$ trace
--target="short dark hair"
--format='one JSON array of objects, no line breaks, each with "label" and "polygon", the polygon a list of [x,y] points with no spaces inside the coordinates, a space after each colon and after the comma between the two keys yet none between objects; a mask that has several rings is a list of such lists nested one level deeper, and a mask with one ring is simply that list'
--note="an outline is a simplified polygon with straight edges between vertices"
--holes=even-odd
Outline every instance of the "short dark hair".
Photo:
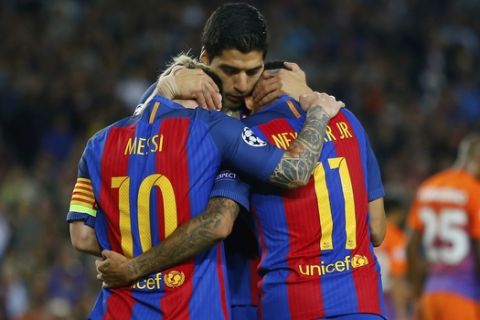
[{"label": "short dark hair", "polygon": [[223,50],[231,49],[235,49],[243,53],[247,53],[251,51],[257,50],[263,53],[264,59],[268,49],[268,34],[267,25],[265,19],[258,9],[246,3],[229,3],[218,7],[211,15],[208,19],[205,25],[202,36],[202,45],[211,60],[216,56],[220,55]]}]

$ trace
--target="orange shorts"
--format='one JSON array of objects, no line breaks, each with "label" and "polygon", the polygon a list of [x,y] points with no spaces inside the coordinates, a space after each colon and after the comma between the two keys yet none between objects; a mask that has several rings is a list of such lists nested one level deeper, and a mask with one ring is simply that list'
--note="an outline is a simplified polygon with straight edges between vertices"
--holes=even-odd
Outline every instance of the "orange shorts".
[{"label": "orange shorts", "polygon": [[423,295],[421,299],[418,319],[425,320],[450,320],[454,319],[471,320],[480,319],[480,304],[471,299],[465,298],[456,294],[443,292],[439,292],[437,293],[428,293]]}]

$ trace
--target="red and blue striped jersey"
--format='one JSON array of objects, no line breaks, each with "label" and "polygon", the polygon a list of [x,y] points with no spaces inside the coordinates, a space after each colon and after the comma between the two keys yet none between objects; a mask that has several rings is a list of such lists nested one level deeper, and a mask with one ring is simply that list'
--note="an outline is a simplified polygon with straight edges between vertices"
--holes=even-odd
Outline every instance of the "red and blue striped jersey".
[{"label": "red and blue striped jersey", "polygon": [[[280,190],[262,183],[252,186],[251,209],[255,216],[261,254],[259,272],[261,276],[259,314],[262,319],[309,319],[359,313],[384,314],[380,272],[370,239],[368,220],[368,202],[383,197],[384,193],[378,166],[364,129],[354,115],[346,109],[342,109],[329,123],[318,164],[308,185],[294,190]],[[244,120],[259,137],[285,150],[297,136],[305,120],[305,114],[294,100],[284,95],[276,102]]]},{"label": "red and blue striped jersey", "polygon": [[[101,248],[113,250],[129,257],[137,256],[163,240],[179,226],[202,212],[206,207],[216,176],[221,164],[227,165],[244,174],[249,174],[264,181],[270,176],[283,155],[283,151],[258,139],[244,124],[219,112],[200,109],[187,109],[169,100],[156,95],[141,114],[124,119],[102,130],[89,140],[79,165],[78,179],[72,197],[68,221],[83,220],[94,227]],[[129,287],[120,289],[103,289],[89,318],[98,319],[229,319],[230,315],[223,245],[219,244],[191,260],[157,274],[153,274]],[[231,196],[244,206],[248,206],[248,196],[241,187],[232,192],[219,187],[216,196]]]}]

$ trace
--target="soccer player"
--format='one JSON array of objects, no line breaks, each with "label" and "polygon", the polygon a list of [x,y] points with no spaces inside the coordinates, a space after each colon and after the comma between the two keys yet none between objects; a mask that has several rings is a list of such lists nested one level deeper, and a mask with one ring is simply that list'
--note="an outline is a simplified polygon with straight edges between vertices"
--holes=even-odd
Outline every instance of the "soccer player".
[{"label": "soccer player", "polygon": [[[180,226],[193,218],[193,224],[202,227],[223,225],[219,215],[228,210],[228,216],[235,216],[238,209],[231,203],[209,203],[209,210],[215,213],[210,221],[201,216],[195,219],[206,207],[215,176],[222,162],[244,174],[285,187],[294,187],[307,182],[321,148],[321,142],[329,118],[335,114],[342,104],[326,94],[314,93],[301,99],[302,106],[308,111],[309,117],[297,143],[285,152],[262,141],[240,122],[221,113],[189,109],[157,95],[151,98],[141,113],[122,120],[104,129],[90,139],[80,161],[78,179],[74,190],[68,219],[71,224],[72,241],[77,248],[78,234],[88,230],[93,218],[99,247],[113,250],[132,258],[160,243]],[[230,318],[224,278],[223,249],[218,245],[170,270],[152,275],[135,283],[130,288],[109,290],[103,289],[90,316],[95,319],[113,318],[118,319],[163,317],[175,319],[212,317],[217,319]],[[176,247],[178,258],[189,253],[189,238]],[[196,234],[200,238],[206,234]],[[208,304],[211,308],[204,308]]]},{"label": "soccer player", "polygon": [[[325,144],[313,177],[307,186],[288,192],[256,183],[251,197],[252,211],[255,216],[262,253],[262,259],[260,265],[261,319],[313,319],[344,316],[341,319],[383,319],[382,291],[378,264],[371,245],[380,245],[384,235],[383,190],[376,161],[362,127],[354,116],[344,108],[336,117],[332,118],[326,131]],[[287,148],[295,141],[305,117],[297,102],[286,95],[244,120],[254,126],[254,131],[265,139],[281,148]],[[123,260],[119,273],[128,269],[135,271],[121,275],[127,283],[148,273],[163,269],[169,262],[166,257],[174,243],[190,236],[179,231],[174,239],[168,239],[148,253],[131,260]],[[191,243],[192,251],[195,246],[202,247],[202,240]],[[119,262],[118,256],[112,256],[112,264]]]},{"label": "soccer player", "polygon": [[460,145],[455,165],[451,168],[432,176],[420,185],[410,212],[408,224],[413,231],[407,249],[408,262],[413,283],[414,299],[420,300],[419,310],[419,318],[428,320],[457,319],[480,319],[479,305],[480,299],[480,177],[480,134],[473,134],[463,139]]},{"label": "soccer player", "polygon": [[387,223],[385,239],[380,247],[374,249],[378,258],[382,272],[382,281],[384,293],[386,313],[388,319],[395,320],[404,320],[409,319],[409,308],[408,304],[410,296],[406,280],[407,263],[406,258],[407,237],[404,231],[406,213],[402,203],[394,199],[385,199],[385,208]]}]

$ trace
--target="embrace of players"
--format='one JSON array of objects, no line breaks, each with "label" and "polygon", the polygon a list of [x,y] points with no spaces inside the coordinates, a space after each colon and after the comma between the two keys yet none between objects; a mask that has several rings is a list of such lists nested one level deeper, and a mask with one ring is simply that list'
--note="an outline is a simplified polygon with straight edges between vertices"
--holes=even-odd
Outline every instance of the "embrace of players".
[{"label": "embrace of players", "polygon": [[[98,278],[104,283],[89,319],[386,319],[407,319],[410,311],[405,253],[408,239],[401,229],[401,221],[387,201],[387,223],[383,202],[384,192],[378,165],[365,130],[355,115],[333,96],[313,91],[307,84],[303,71],[294,63],[266,63],[268,31],[264,17],[255,7],[241,3],[221,5],[207,20],[202,37],[202,50],[198,60],[184,55],[178,57],[146,92],[134,114],[100,131],[89,140],[79,163],[78,174],[67,219],[73,246],[78,250],[102,257],[97,262]],[[419,302],[414,311],[422,319],[452,319],[448,310],[462,309],[464,319],[475,319],[480,290],[476,276],[479,270],[480,230],[480,209],[480,138],[473,136],[463,142],[456,168],[429,179],[419,190],[407,224],[414,230],[407,247],[413,292]]]}]

